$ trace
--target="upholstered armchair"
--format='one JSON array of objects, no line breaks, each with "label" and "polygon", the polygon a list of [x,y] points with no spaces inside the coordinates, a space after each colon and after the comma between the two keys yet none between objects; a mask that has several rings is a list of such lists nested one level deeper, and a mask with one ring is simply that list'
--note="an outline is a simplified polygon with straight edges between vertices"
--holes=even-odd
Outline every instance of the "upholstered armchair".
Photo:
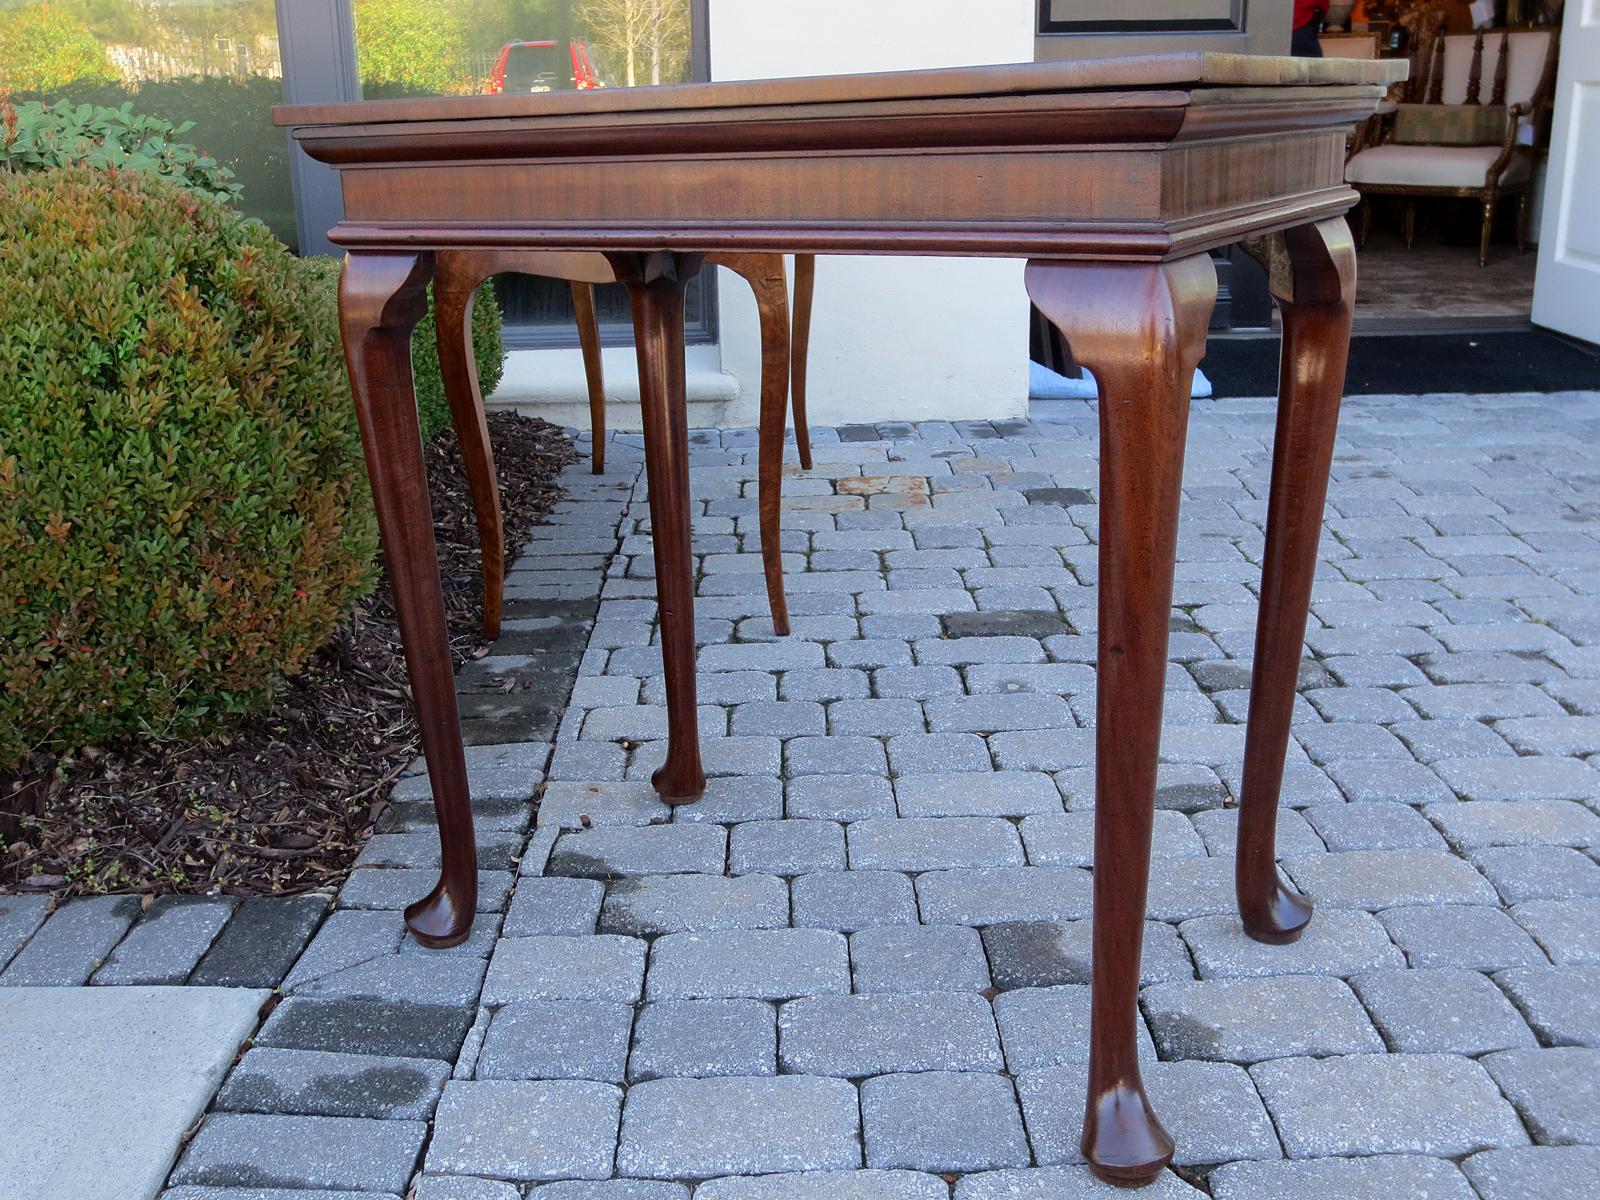
[{"label": "upholstered armchair", "polygon": [[1554,82],[1555,34],[1551,28],[1530,28],[1445,36],[1434,41],[1424,102],[1399,104],[1380,142],[1354,153],[1346,165],[1347,180],[1364,196],[1358,235],[1364,243],[1375,195],[1404,197],[1404,232],[1407,246],[1413,241],[1416,198],[1461,197],[1478,199],[1482,214],[1479,260],[1485,266],[1495,210],[1502,196],[1518,195],[1517,245],[1525,249],[1529,196],[1541,127],[1539,112]]}]

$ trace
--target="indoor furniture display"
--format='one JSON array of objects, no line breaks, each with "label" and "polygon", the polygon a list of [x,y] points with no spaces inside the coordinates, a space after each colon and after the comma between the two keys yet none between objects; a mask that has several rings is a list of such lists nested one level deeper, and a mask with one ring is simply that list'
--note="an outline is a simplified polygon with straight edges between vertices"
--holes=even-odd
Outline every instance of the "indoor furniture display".
[{"label": "indoor furniture display", "polygon": [[[591,423],[592,472],[603,474],[606,432],[605,389],[594,286],[618,281],[610,262],[600,253],[465,249],[445,251],[437,257],[433,283],[439,360],[444,388],[468,477],[480,541],[484,636],[492,640],[499,635],[504,596],[505,548],[499,493],[484,406],[471,344],[471,309],[477,289],[492,274],[519,273],[562,279],[570,283],[585,371]],[[725,266],[748,281],[757,299],[762,347],[758,512],[760,546],[774,632],[786,636],[788,624],[779,539],[782,451],[786,403],[792,389],[795,433],[801,468],[812,467],[805,401],[810,321],[814,283],[814,255],[796,254],[793,324],[782,254],[732,253],[706,256],[706,264]],[[765,451],[767,440],[775,436],[780,447],[775,455]]]},{"label": "indoor furniture display", "polygon": [[1479,263],[1486,266],[1494,214],[1501,196],[1518,196],[1517,249],[1525,249],[1531,185],[1544,121],[1538,118],[1553,86],[1556,39],[1552,28],[1542,27],[1442,36],[1434,41],[1421,103],[1400,104],[1379,144],[1360,149],[1348,162],[1346,179],[1362,194],[1361,241],[1371,220],[1371,196],[1396,196],[1404,198],[1404,237],[1410,247],[1415,231],[1415,201],[1419,198],[1468,198],[1478,200],[1481,212]]},{"label": "indoor furniture display", "polygon": [[451,946],[468,937],[476,902],[475,842],[411,378],[409,339],[440,257],[462,250],[600,251],[629,288],[635,317],[669,739],[654,785],[668,803],[692,803],[705,787],[698,731],[684,347],[684,289],[708,253],[901,254],[1025,258],[1027,293],[1098,381],[1100,427],[1093,976],[1084,1153],[1099,1176],[1128,1186],[1153,1181],[1174,1152],[1140,1081],[1138,994],[1188,403],[1217,289],[1210,249],[1243,242],[1266,263],[1283,319],[1282,367],[1241,800],[1236,886],[1245,931],[1263,942],[1292,942],[1310,920],[1310,903],[1281,882],[1274,860],[1275,821],[1355,301],[1355,252],[1343,216],[1358,199],[1343,177],[1346,131],[1369,117],[1404,63],[1183,53],[858,76],[283,107],[276,114],[311,156],[339,169],[346,215],[330,234],[348,252],[339,297],[347,359],[439,822],[443,867],[437,887],[405,912],[412,934],[426,946]]}]

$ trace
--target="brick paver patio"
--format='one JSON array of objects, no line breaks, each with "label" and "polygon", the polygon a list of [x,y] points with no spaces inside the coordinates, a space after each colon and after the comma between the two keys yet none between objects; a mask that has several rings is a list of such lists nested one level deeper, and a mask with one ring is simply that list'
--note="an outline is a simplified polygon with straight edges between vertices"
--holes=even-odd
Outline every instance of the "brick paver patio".
[{"label": "brick paver patio", "polygon": [[[397,907],[425,889],[436,848],[417,779],[283,985],[285,992],[174,1173],[169,1200],[318,1196],[394,1197],[415,1164],[419,1199],[564,1200],[1062,1200],[1114,1194],[1089,1178],[1076,1152],[1086,1055],[1094,687],[1096,420],[1092,405],[1052,401],[1026,421],[816,429],[817,469],[787,480],[784,539],[794,636],[771,640],[756,549],[753,431],[694,435],[705,798],[671,811],[648,788],[665,723],[638,439],[616,438],[605,478],[570,472],[571,495],[514,572],[507,641],[463,677],[486,886],[479,934],[459,950],[430,954],[402,941]],[[1291,948],[1248,942],[1233,911],[1231,855],[1273,411],[1268,401],[1197,401],[1191,423],[1143,992],[1151,1091],[1178,1144],[1178,1168],[1147,1193],[1151,1198],[1561,1200],[1600,1196],[1600,404],[1587,395],[1352,399],[1346,404],[1280,826],[1284,870],[1319,903],[1311,930]],[[48,922],[8,970],[30,958],[72,906]],[[105,901],[82,925],[133,919]],[[536,824],[526,798],[544,777]]]}]

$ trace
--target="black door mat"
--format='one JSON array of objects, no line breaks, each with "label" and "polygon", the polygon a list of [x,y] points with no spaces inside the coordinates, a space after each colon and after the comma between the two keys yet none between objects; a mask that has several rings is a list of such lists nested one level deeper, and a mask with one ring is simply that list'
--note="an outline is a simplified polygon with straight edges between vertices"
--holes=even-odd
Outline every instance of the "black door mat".
[{"label": "black door mat", "polygon": [[[1445,393],[1474,394],[1600,390],[1600,354],[1540,330],[1412,335],[1358,335],[1352,339],[1345,395],[1368,395]],[[1212,339],[1202,366],[1218,397],[1275,396],[1278,387],[1279,343],[1277,337]]]}]

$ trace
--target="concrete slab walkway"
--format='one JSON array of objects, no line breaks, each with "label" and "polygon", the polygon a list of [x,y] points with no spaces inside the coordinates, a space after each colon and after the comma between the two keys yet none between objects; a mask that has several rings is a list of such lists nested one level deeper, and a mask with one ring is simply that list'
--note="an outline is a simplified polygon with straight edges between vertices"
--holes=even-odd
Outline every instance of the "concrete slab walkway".
[{"label": "concrete slab walkway", "polygon": [[2,987],[0,995],[0,1196],[22,1200],[142,1200],[157,1194],[189,1129],[205,1110],[242,1043],[252,1031],[269,992],[252,989],[137,987],[104,988]]}]

